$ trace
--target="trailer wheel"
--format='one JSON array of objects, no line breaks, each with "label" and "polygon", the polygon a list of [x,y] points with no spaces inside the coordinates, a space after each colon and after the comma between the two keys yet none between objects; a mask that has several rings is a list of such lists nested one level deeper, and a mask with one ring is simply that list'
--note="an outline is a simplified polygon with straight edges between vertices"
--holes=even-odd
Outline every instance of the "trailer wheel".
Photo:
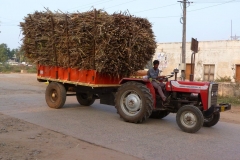
[{"label": "trailer wheel", "polygon": [[144,84],[132,81],[128,82],[127,82],[120,87],[119,88],[116,94],[115,99],[115,106],[120,117],[124,119],[125,121],[133,123],[140,123],[144,121],[151,115],[153,107],[153,99],[151,94],[148,88]]},{"label": "trailer wheel", "polygon": [[161,119],[167,116],[167,114],[168,116],[170,112],[168,111],[153,111],[150,117],[150,118],[157,119]]},{"label": "trailer wheel", "polygon": [[65,87],[61,84],[56,82],[51,82],[47,87],[45,92],[45,96],[46,102],[50,108],[54,108],[57,109],[61,108],[65,103],[66,99],[66,91]]},{"label": "trailer wheel", "polygon": [[204,120],[202,112],[196,107],[194,106],[188,105],[186,105],[182,107],[178,110],[176,117],[176,120],[178,125],[184,132],[193,133],[197,132],[203,125],[203,120]]},{"label": "trailer wheel", "polygon": [[78,101],[80,105],[89,106],[93,104],[95,100],[94,95],[89,96],[88,94],[84,93],[77,93],[76,95],[77,101]]},{"label": "trailer wheel", "polygon": [[208,118],[204,117],[204,121],[203,126],[206,127],[211,127],[217,124],[220,118],[220,113],[218,112],[219,113],[212,114],[212,116]]}]

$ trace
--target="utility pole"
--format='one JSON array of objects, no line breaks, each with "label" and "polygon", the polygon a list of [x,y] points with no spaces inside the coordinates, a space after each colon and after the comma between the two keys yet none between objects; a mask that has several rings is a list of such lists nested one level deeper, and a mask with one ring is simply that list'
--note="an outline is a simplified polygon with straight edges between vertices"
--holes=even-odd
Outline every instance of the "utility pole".
[{"label": "utility pole", "polygon": [[185,76],[186,62],[186,17],[187,7],[187,3],[189,4],[191,3],[187,0],[182,0],[184,1],[177,1],[183,4],[183,17],[180,19],[182,20],[181,23],[183,24],[182,39],[182,61],[181,61],[182,63],[180,67],[181,67],[181,76],[182,80],[185,80]]},{"label": "utility pole", "polygon": [[231,21],[231,41],[232,39],[232,19]]},{"label": "utility pole", "polygon": [[182,40],[182,63],[185,63],[186,53],[186,2],[187,4],[186,0],[184,0],[183,5],[183,25]]}]

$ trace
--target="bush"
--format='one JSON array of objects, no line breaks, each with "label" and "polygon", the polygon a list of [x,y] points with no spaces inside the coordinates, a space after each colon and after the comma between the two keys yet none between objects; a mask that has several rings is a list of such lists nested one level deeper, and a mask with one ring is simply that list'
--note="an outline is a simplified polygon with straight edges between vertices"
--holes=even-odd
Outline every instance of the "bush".
[{"label": "bush", "polygon": [[225,77],[220,77],[214,80],[217,82],[231,82],[231,80],[230,76],[223,76]]},{"label": "bush", "polygon": [[32,67],[27,67],[27,72],[30,73],[37,73],[37,69],[36,66],[30,66]]}]

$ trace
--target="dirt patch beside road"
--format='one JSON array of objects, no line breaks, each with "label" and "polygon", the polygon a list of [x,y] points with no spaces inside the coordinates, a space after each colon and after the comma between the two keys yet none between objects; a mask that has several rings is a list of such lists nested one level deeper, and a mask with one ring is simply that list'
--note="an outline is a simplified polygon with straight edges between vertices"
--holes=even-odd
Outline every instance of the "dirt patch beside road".
[{"label": "dirt patch beside road", "polygon": [[240,106],[232,106],[231,110],[224,112],[220,113],[220,121],[225,122],[237,124],[240,124]]},{"label": "dirt patch beside road", "polygon": [[64,160],[68,159],[75,160],[97,160],[95,159],[104,160],[138,160],[140,159],[116,151],[104,148],[100,146],[94,145],[63,134],[52,131],[47,129],[27,122],[19,119],[10,117],[6,115],[0,114],[0,160],[20,160],[53,159]]}]

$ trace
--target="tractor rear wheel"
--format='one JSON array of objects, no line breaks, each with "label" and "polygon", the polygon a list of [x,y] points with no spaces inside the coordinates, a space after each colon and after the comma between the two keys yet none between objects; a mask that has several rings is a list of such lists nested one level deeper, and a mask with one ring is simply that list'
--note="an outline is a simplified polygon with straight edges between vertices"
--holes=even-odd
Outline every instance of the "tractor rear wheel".
[{"label": "tractor rear wheel", "polygon": [[62,107],[65,103],[66,99],[66,90],[63,84],[55,82],[51,82],[47,87],[45,92],[45,96],[46,102],[50,108],[53,108],[58,109]]},{"label": "tractor rear wheel", "polygon": [[211,127],[217,124],[220,118],[220,113],[218,112],[219,113],[211,114],[213,115],[208,118],[204,117],[204,121],[203,126],[206,127]]},{"label": "tractor rear wheel", "polygon": [[133,123],[140,123],[146,120],[151,115],[153,107],[153,99],[151,94],[148,88],[144,84],[132,81],[128,82],[127,82],[119,87],[115,97],[115,106],[120,117],[124,119],[125,121]]},{"label": "tractor rear wheel", "polygon": [[184,132],[193,133],[197,132],[203,125],[203,122],[204,120],[202,112],[196,107],[191,105],[186,105],[182,107],[178,110],[176,117],[176,120],[178,125]]},{"label": "tractor rear wheel", "polygon": [[78,101],[80,105],[89,106],[93,104],[95,100],[94,95],[90,95],[90,97],[88,94],[84,93],[77,93],[76,95],[77,101]]},{"label": "tractor rear wheel", "polygon": [[150,118],[157,119],[161,119],[167,116],[170,112],[168,111],[153,111],[150,117]]}]

